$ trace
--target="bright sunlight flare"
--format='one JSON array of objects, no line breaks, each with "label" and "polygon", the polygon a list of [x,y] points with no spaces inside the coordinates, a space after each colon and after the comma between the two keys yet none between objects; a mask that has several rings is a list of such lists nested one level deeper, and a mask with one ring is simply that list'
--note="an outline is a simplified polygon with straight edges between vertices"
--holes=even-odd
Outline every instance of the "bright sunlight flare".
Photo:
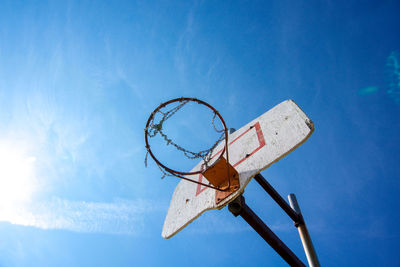
[{"label": "bright sunlight flare", "polygon": [[35,188],[34,175],[34,165],[36,158],[28,155],[21,145],[19,146],[13,142],[9,142],[2,140],[4,141],[0,141],[0,206],[7,206],[15,204],[18,204],[29,201]]}]

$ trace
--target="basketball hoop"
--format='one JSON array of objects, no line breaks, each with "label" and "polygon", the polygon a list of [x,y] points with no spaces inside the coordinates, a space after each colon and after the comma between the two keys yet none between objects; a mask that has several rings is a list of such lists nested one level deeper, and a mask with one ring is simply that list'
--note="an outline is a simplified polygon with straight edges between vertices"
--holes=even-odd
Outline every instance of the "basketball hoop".
[{"label": "basketball hoop", "polygon": [[[175,176],[182,179],[221,191],[229,191],[233,184],[236,190],[239,186],[238,181],[238,172],[229,164],[228,141],[228,130],[224,120],[218,111],[209,104],[201,100],[194,98],[187,98],[183,97],[170,100],[159,105],[150,115],[148,119],[144,130],[145,134],[145,146],[148,153],[159,167],[164,174],[164,176]],[[189,151],[178,145],[171,140],[167,136],[163,131],[163,123],[173,115],[188,102],[194,102],[202,105],[212,110],[214,114],[212,122],[214,129],[218,132],[224,132],[214,145],[210,148],[197,153]],[[158,134],[163,137],[167,143],[167,145],[171,144],[184,153],[187,157],[192,159],[199,158],[203,158],[203,164],[199,171],[186,172],[175,170],[168,167],[157,158],[152,151],[148,140]],[[223,139],[225,142],[222,151],[217,159],[209,166],[208,164],[212,158],[212,153],[214,149]],[[210,184],[207,184],[184,177],[197,174],[201,174],[206,177]],[[223,130],[217,130],[214,124],[215,117],[218,117],[223,126]],[[161,110],[174,103],[180,103],[177,106],[166,111]],[[155,116],[158,112],[163,116],[156,124],[155,120]],[[145,164],[147,161],[147,153],[146,155]],[[226,171],[227,176],[223,175]],[[226,155],[224,159],[224,154]]]}]

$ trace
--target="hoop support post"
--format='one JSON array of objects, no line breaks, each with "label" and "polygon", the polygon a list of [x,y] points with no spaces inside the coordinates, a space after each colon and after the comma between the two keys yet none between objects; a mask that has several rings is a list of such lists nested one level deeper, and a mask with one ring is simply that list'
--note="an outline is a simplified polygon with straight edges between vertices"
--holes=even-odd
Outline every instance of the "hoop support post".
[{"label": "hoop support post", "polygon": [[301,267],[306,267],[302,261],[286,246],[284,242],[280,240],[278,236],[247,206],[245,202],[245,198],[241,194],[240,196],[230,203],[229,202],[228,209],[235,217],[239,215],[269,244],[290,266]]},{"label": "hoop support post", "polygon": [[320,264],[307,228],[299,206],[296,198],[295,194],[290,194],[288,197],[290,205],[289,205],[264,177],[260,174],[257,174],[254,178],[257,182],[285,212],[293,221],[295,226],[297,229],[306,255],[308,263],[310,267],[320,267]]},{"label": "hoop support post", "polygon": [[257,182],[271,197],[285,212],[293,221],[295,224],[299,224],[303,222],[303,219],[300,213],[297,213],[281,196],[268,182],[261,174],[257,174],[254,178]]},{"label": "hoop support post", "polygon": [[[320,267],[320,264],[314,247],[305,222],[304,223],[304,219],[301,224],[299,224],[296,226],[299,233],[300,238],[310,267]],[[295,194],[289,194],[288,198],[290,203],[291,208],[297,212],[302,218],[300,208],[296,198]]]}]

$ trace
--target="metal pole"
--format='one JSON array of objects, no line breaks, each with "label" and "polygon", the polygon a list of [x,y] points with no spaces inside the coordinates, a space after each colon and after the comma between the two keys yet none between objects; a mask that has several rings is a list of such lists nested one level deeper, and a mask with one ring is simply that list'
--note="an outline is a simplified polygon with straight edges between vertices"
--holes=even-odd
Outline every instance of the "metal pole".
[{"label": "metal pole", "polygon": [[260,185],[271,197],[287,214],[295,223],[302,223],[302,216],[290,207],[289,205],[281,196],[268,182],[261,174],[257,174],[254,178]]},{"label": "metal pole", "polygon": [[272,231],[250,208],[246,205],[245,200],[243,196],[239,196],[239,197],[229,204],[228,209],[232,212],[234,216],[240,215],[263,239],[287,262],[290,266],[305,267],[305,266],[297,257]]},{"label": "metal pole", "polygon": [[[298,224],[295,224],[298,230],[304,250],[310,267],[320,267],[320,263],[319,262],[310,236],[308,230],[304,221],[304,219],[302,219],[302,223]],[[300,208],[297,201],[295,194],[290,194],[288,197],[290,204],[291,208],[297,212],[302,217]]]}]

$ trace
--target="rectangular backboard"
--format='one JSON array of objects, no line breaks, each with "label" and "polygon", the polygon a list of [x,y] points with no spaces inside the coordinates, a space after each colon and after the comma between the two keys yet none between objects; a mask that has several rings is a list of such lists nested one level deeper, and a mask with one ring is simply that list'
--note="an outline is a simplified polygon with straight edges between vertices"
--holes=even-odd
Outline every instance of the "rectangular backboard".
[{"label": "rectangular backboard", "polygon": [[[240,188],[222,201],[218,203],[216,201],[216,190],[187,181],[181,180],[174,191],[162,231],[162,237],[166,238],[170,238],[189,224],[207,210],[222,208],[238,196],[243,193],[244,189],[254,176],[295,149],[308,139],[314,129],[313,123],[294,101],[290,100],[286,100],[236,131],[229,136],[229,162],[239,173]],[[207,180],[200,174],[187,177],[207,184]],[[213,157],[222,152],[223,142],[213,150]],[[191,172],[200,170],[202,163],[200,161],[191,171]]]}]

